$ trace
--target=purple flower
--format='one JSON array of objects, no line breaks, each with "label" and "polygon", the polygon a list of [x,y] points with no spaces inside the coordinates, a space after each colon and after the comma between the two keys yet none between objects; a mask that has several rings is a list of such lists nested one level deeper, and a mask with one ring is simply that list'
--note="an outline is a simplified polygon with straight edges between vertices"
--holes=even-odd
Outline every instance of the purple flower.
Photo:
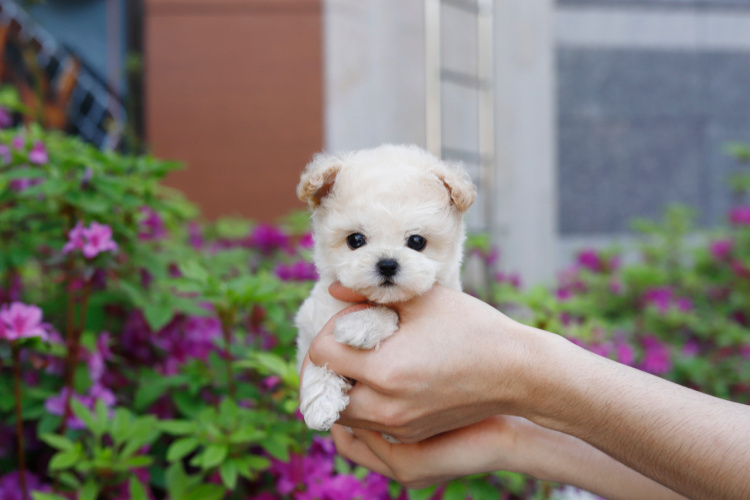
[{"label": "purple flower", "polygon": [[[74,392],[71,399],[75,399],[91,410],[95,408],[96,402],[101,399],[108,408],[112,408],[116,403],[116,398],[110,389],[97,382],[89,389],[89,393],[85,396]],[[65,414],[65,406],[70,389],[65,387],[56,395],[49,398],[45,401],[45,408],[50,414],[62,416]],[[84,429],[86,425],[73,414],[67,420],[66,425],[72,429]]]},{"label": "purple flower", "polygon": [[732,250],[733,244],[732,240],[725,239],[715,241],[710,244],[710,252],[714,259],[719,261],[724,260],[728,257]]},{"label": "purple flower", "polygon": [[683,355],[687,357],[693,357],[697,356],[700,352],[700,346],[698,342],[693,339],[689,339],[684,345],[682,351]]},{"label": "purple flower", "polygon": [[645,303],[656,306],[660,313],[664,314],[672,307],[676,306],[680,311],[685,312],[692,310],[693,306],[691,301],[687,298],[676,297],[671,287],[658,287],[647,290],[644,296]]},{"label": "purple flower", "polygon": [[18,135],[11,140],[11,146],[15,149],[23,149],[25,146],[26,142],[23,136],[19,135]]},{"label": "purple flower", "polygon": [[272,391],[278,387],[282,380],[279,376],[274,375],[264,378],[261,383],[264,389]]},{"label": "purple flower", "polygon": [[643,359],[639,367],[642,370],[655,375],[662,375],[670,371],[672,365],[670,352],[667,346],[662,343],[654,336],[650,335],[640,340],[644,350]]},{"label": "purple flower", "polygon": [[84,227],[82,221],[78,221],[75,227],[68,232],[68,242],[64,246],[62,250],[64,254],[77,249],[82,249],[85,244],[84,237]]},{"label": "purple flower", "polygon": [[309,249],[313,247],[314,243],[313,234],[309,232],[304,234],[299,238],[298,243],[299,246],[304,249]]},{"label": "purple flower", "polygon": [[0,109],[0,128],[7,128],[13,125],[13,119],[11,114],[6,107],[2,106]]},{"label": "purple flower", "polygon": [[499,272],[494,274],[495,281],[502,284],[505,283],[509,284],[516,289],[520,289],[521,285],[521,281],[519,276],[515,273],[507,273]]},{"label": "purple flower", "polygon": [[63,253],[67,253],[74,250],[81,250],[85,257],[90,259],[105,251],[113,251],[118,248],[117,244],[112,240],[112,230],[108,225],[100,224],[93,221],[87,229],[80,220],[73,229],[68,234],[69,239],[63,248]]},{"label": "purple flower", "polygon": [[39,184],[44,181],[39,178],[21,178],[19,179],[15,179],[10,181],[9,185],[10,189],[16,192],[21,192],[35,185]]},{"label": "purple flower", "polygon": [[258,224],[245,242],[246,246],[259,249],[263,254],[269,254],[278,249],[288,249],[289,245],[289,236],[280,229],[270,224]]},{"label": "purple flower", "polygon": [[4,144],[0,144],[0,156],[2,159],[4,165],[10,164],[12,157],[11,149],[6,145]]},{"label": "purple flower", "polygon": [[616,341],[615,346],[616,360],[620,363],[630,366],[632,366],[635,356],[633,348],[629,345],[623,341]]},{"label": "purple flower", "polygon": [[[6,474],[0,478],[0,500],[24,500],[20,483],[20,475],[18,471],[14,471]],[[44,485],[36,475],[27,470],[25,474],[26,483],[29,493],[36,491],[41,492],[50,492],[51,489],[48,485]]]},{"label": "purple flower", "polygon": [[149,207],[145,206],[141,208],[141,213],[143,218],[140,222],[140,226],[139,239],[143,241],[153,240],[157,240],[162,238],[166,235],[166,231],[164,223],[161,216]]},{"label": "purple flower", "polygon": [[116,243],[111,239],[112,235],[112,229],[107,225],[92,222],[88,229],[83,230],[84,237],[87,241],[82,250],[84,256],[90,259],[102,252],[109,251],[113,251],[118,248]]},{"label": "purple flower", "polygon": [[47,340],[48,336],[41,323],[42,315],[41,309],[36,306],[28,305],[18,302],[13,302],[10,307],[4,306],[0,311],[0,338],[12,341],[23,338],[38,337]]},{"label": "purple flower", "polygon": [[40,165],[45,164],[49,161],[49,159],[44,143],[40,141],[36,141],[30,151],[28,156],[29,160],[32,164]]},{"label": "purple flower", "polygon": [[731,210],[729,217],[730,221],[734,224],[741,225],[750,225],[750,206],[740,206]]},{"label": "purple flower", "polygon": [[582,267],[590,270],[596,272],[600,272],[603,268],[603,262],[596,250],[591,249],[587,249],[580,252],[577,257],[577,263]]},{"label": "purple flower", "polygon": [[299,261],[293,264],[287,264],[281,263],[277,265],[274,271],[279,278],[285,281],[312,281],[317,280],[319,276],[313,263],[305,261]]}]

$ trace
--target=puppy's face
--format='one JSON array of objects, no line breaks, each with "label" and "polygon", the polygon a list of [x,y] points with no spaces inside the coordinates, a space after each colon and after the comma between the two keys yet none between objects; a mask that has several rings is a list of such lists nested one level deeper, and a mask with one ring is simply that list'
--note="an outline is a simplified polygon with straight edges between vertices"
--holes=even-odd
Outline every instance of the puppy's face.
[{"label": "puppy's face", "polygon": [[[321,276],[334,280],[367,296],[369,300],[380,303],[403,301],[425,292],[436,283],[457,279],[460,266],[464,232],[461,210],[452,198],[450,187],[436,173],[436,168],[443,165],[439,160],[416,148],[390,146],[354,153],[339,160],[334,179],[329,178],[313,211],[315,238],[315,261]],[[474,189],[469,181],[467,189]]]}]

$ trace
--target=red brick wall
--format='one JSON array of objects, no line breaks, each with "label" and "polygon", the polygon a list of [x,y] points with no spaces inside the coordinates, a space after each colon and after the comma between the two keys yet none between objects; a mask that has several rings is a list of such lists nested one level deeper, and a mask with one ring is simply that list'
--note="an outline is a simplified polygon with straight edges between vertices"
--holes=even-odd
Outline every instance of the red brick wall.
[{"label": "red brick wall", "polygon": [[295,208],[303,208],[294,193],[299,174],[313,153],[321,149],[323,140],[322,67],[322,25],[320,0],[147,0],[145,27],[145,86],[146,98],[145,121],[147,139],[156,156],[184,161],[188,168],[171,176],[167,183],[182,190],[211,217],[222,215],[241,215],[268,221]]}]

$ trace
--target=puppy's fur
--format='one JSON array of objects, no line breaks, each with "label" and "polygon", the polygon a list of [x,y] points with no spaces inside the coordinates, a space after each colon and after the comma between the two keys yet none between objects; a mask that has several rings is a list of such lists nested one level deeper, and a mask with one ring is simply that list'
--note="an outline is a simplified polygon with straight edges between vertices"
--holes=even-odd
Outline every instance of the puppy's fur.
[{"label": "puppy's fur", "polygon": [[[336,281],[363,294],[372,302],[383,304],[406,300],[424,293],[437,283],[460,290],[460,267],[465,236],[463,214],[473,202],[476,190],[469,177],[460,166],[446,163],[416,146],[383,145],[377,148],[336,155],[318,154],[304,170],[297,191],[299,199],[311,206],[314,237],[314,260],[321,278],[297,314],[298,340],[297,365],[298,371],[313,338],[330,318],[349,304],[332,298],[328,292],[329,285]],[[309,365],[305,372],[301,389],[301,410],[309,428],[328,431],[348,403],[349,381],[324,367]],[[334,336],[337,341],[362,349],[375,348],[398,329],[398,315],[388,307],[378,306],[343,316],[335,323]],[[420,236],[427,244],[422,249]]]}]

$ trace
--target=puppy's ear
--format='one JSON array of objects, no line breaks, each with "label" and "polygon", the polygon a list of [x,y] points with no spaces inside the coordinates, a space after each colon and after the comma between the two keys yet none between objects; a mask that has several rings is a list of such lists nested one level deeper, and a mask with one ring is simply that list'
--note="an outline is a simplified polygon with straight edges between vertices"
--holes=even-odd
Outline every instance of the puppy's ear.
[{"label": "puppy's ear", "polygon": [[297,188],[297,195],[300,201],[307,204],[314,209],[329,192],[333,186],[337,175],[341,168],[341,159],[328,154],[320,153],[314,156],[312,161],[307,165],[301,176],[300,182]]},{"label": "puppy's ear", "polygon": [[431,172],[443,183],[450,193],[451,199],[454,204],[461,212],[465,212],[473,203],[476,195],[476,188],[467,172],[461,166],[442,162],[431,167]]}]

